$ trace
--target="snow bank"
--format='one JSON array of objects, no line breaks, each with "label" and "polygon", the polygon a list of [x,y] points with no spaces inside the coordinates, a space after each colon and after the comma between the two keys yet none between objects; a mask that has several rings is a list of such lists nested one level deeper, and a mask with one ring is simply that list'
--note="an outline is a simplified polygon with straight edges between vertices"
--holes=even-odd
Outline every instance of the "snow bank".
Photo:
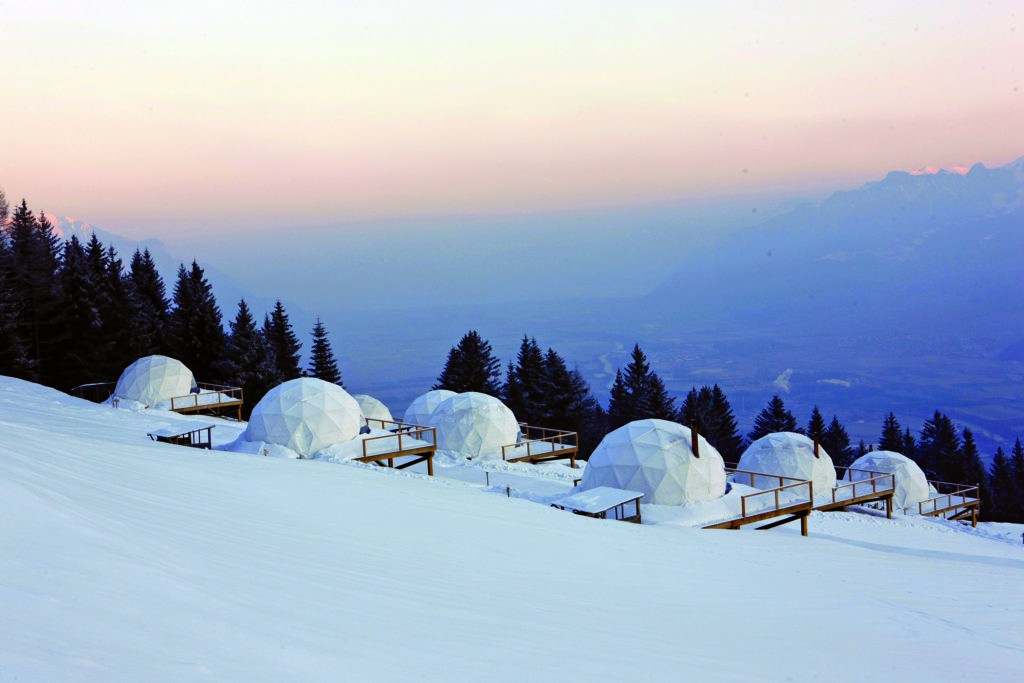
[{"label": "snow bank", "polygon": [[[893,520],[854,513],[811,514],[809,539],[792,524],[768,532],[704,531],[667,525],[642,526],[588,519],[523,500],[482,493],[479,487],[374,468],[210,452],[150,442],[145,433],[167,422],[196,420],[165,413],[111,410],[27,383],[0,379],[0,678],[24,680],[483,680],[494,681],[751,680],[943,680],[960,675],[986,681],[1017,680],[1024,646],[1024,593],[1019,588],[1024,562],[1020,525],[979,525],[978,531],[944,520],[898,515]],[[830,638],[794,638],[823,631],[823,615],[838,615],[827,624]],[[212,418],[215,435],[241,428]],[[417,634],[395,647],[397,625]],[[601,609],[585,609],[595,595]]]}]

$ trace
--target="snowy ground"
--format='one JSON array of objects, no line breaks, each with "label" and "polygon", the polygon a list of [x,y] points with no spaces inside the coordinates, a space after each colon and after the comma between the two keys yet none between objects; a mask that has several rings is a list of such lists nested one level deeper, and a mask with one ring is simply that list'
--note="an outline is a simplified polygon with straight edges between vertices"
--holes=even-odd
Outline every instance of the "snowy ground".
[{"label": "snowy ground", "polygon": [[[850,513],[813,513],[809,539],[790,526],[768,531],[706,531],[670,525],[642,526],[588,519],[455,480],[357,465],[202,451],[149,442],[146,432],[184,417],[153,411],[138,413],[89,404],[31,384],[0,379],[0,678],[26,680],[590,680],[781,679],[806,680],[1018,680],[1024,663],[1024,553],[1018,525],[980,524],[977,530],[943,520]],[[216,443],[232,442],[241,427],[212,419]],[[573,472],[552,467],[547,486],[568,489]],[[509,465],[498,476],[536,478]],[[451,463],[450,469],[465,474],[475,468]]]}]

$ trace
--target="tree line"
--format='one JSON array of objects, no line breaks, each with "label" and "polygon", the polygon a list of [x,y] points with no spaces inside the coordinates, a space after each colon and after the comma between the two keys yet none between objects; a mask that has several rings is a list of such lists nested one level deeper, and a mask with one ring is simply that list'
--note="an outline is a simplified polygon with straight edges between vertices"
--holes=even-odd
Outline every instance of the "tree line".
[{"label": "tree line", "polygon": [[148,249],[136,250],[126,267],[114,247],[104,245],[94,233],[85,244],[75,235],[64,242],[44,213],[34,214],[24,200],[11,211],[1,191],[0,195],[0,374],[36,381],[66,391],[83,384],[111,381],[138,358],[159,353],[182,361],[199,381],[243,387],[249,409],[271,388],[284,381],[306,375],[343,385],[326,328],[318,318],[313,328],[309,366],[300,367],[302,345],[280,300],[265,314],[261,326],[244,298],[238,304],[236,315],[225,330],[220,309],[203,268],[196,261],[179,267],[171,297]]},{"label": "tree line", "polygon": [[[192,370],[197,380],[243,387],[248,411],[276,384],[305,375],[344,385],[326,328],[318,318],[314,326],[308,367],[301,367],[301,345],[280,299],[260,324],[244,298],[225,330],[213,289],[197,261],[179,267],[171,297],[148,249],[136,250],[126,268],[113,246],[104,246],[95,234],[84,244],[74,235],[64,242],[43,212],[34,215],[24,200],[12,210],[0,190],[0,373],[68,390],[81,384],[110,381],[138,358],[159,353],[178,359]],[[677,404],[637,344],[626,366],[616,372],[607,409],[596,400],[584,376],[553,349],[542,350],[535,338],[524,335],[516,358],[503,370],[488,341],[472,330],[451,348],[435,387],[459,392],[477,391],[501,398],[519,419],[532,424],[578,432],[584,458],[611,431],[633,420],[652,418],[670,420],[698,430],[729,462],[737,462],[750,441],[776,431],[800,432],[818,440],[837,466],[845,467],[868,449],[862,440],[855,448],[836,415],[827,423],[816,406],[803,428],[778,395],[772,397],[744,437],[725,393],[718,385],[695,387]],[[884,419],[878,446],[913,458],[931,479],[981,485],[984,518],[995,521],[1024,521],[1024,451],[1019,438],[1009,454],[999,448],[986,472],[970,429],[958,430],[949,417],[936,410],[916,438],[890,412]]]},{"label": "tree line", "polygon": [[[806,426],[801,425],[779,395],[774,395],[755,417],[752,429],[743,436],[726,394],[718,385],[693,387],[678,405],[637,343],[627,364],[616,372],[607,409],[594,398],[589,385],[578,369],[571,369],[553,348],[543,352],[535,339],[524,334],[515,360],[508,363],[502,380],[502,367],[489,342],[472,329],[451,349],[433,388],[459,392],[476,391],[500,398],[522,422],[579,432],[581,457],[586,457],[607,433],[637,419],[665,419],[697,430],[729,462],[736,463],[750,443],[772,432],[797,432],[816,440],[838,467],[846,468],[870,449],[862,440],[855,447],[836,414],[828,422],[815,405]],[[950,418],[937,410],[916,438],[891,412],[884,418],[878,448],[900,453],[915,461],[931,480],[979,485],[983,518],[992,521],[1024,521],[1024,451],[1019,438],[1009,456],[1000,447],[986,472],[970,428],[958,430]]]}]

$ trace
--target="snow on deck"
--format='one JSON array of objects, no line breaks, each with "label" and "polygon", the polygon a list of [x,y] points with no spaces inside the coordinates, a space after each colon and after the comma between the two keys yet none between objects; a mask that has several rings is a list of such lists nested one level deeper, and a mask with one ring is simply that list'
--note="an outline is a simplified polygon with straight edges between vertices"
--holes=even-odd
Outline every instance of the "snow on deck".
[{"label": "snow on deck", "polygon": [[[0,378],[0,669],[3,678],[29,680],[572,680],[940,680],[961,676],[976,680],[1017,680],[1024,655],[1023,526],[979,524],[978,530],[934,518],[812,512],[808,539],[789,526],[767,532],[707,531],[666,525],[640,526],[585,518],[445,479],[377,468],[196,450],[151,442],[144,434],[178,417],[157,411],[132,412],[94,405],[27,383]],[[212,419],[218,440],[232,439],[243,428]],[[547,481],[569,487],[553,471]]]},{"label": "snow on deck", "polygon": [[207,422],[202,422],[194,420],[187,420],[168,425],[157,427],[149,431],[147,435],[158,437],[177,437],[188,433],[215,427]]},{"label": "snow on deck", "polygon": [[643,497],[644,493],[603,486],[576,492],[568,496],[553,501],[553,503],[569,509],[592,514],[606,511],[612,508]]}]

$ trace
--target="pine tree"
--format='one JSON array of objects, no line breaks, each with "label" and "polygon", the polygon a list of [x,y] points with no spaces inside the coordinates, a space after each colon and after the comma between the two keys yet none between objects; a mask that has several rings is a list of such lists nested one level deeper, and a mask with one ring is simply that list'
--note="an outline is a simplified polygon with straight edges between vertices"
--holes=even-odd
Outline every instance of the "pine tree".
[{"label": "pine tree", "polygon": [[[9,256],[5,235],[0,229],[0,374],[29,380],[34,379],[34,368],[18,336],[17,317],[18,305],[8,281],[9,275]],[[0,226],[6,218],[5,198],[0,190]]]},{"label": "pine tree", "polygon": [[1011,478],[1008,485],[1012,492],[1011,497],[1012,506],[1009,511],[1011,521],[1019,523],[1024,521],[1024,447],[1018,436],[1011,452],[1010,463]]},{"label": "pine tree", "polygon": [[106,249],[99,239],[95,232],[93,232],[88,243],[85,248],[86,258],[90,279],[95,283],[99,283],[105,276],[108,270],[107,255]]},{"label": "pine tree", "polygon": [[136,251],[132,259],[128,275],[128,283],[131,306],[135,321],[133,336],[135,355],[139,357],[170,353],[166,336],[170,303],[166,297],[165,285],[147,248],[142,252]]},{"label": "pine tree", "polygon": [[149,353],[142,353],[138,342],[139,328],[138,312],[132,298],[131,287],[122,262],[114,246],[108,246],[105,256],[106,268],[100,285],[103,294],[100,305],[101,335],[105,342],[106,356],[102,364],[106,377],[118,376],[133,361]]},{"label": "pine tree", "polygon": [[199,381],[215,382],[221,379],[219,370],[223,365],[222,358],[224,351],[225,337],[220,309],[217,305],[212,289],[201,267],[193,260],[191,270],[180,265],[173,299],[174,307],[169,316],[168,343],[171,355],[185,364]]},{"label": "pine tree", "polygon": [[670,397],[662,380],[652,369],[643,352],[637,343],[632,351],[630,363],[625,367],[625,372],[617,371],[615,383],[612,387],[608,415],[611,428],[616,429],[634,420],[649,419],[675,420],[678,415],[674,399]]},{"label": "pine tree", "polygon": [[786,409],[783,401],[780,396],[775,394],[767,405],[755,418],[753,430],[748,434],[749,440],[754,441],[768,434],[780,432],[799,432],[798,423],[792,413]]},{"label": "pine tree", "polygon": [[104,379],[100,362],[103,356],[101,330],[96,289],[85,251],[77,236],[73,235],[65,245],[60,277],[60,283],[63,294],[60,323],[63,329],[62,352],[55,362],[51,375],[57,387],[67,390],[82,383],[100,381]]},{"label": "pine tree", "polygon": [[1001,522],[1024,521],[1015,516],[1019,507],[1020,492],[1016,487],[1013,467],[1010,460],[1000,446],[994,455],[988,477],[989,502],[987,507],[989,520]]},{"label": "pine tree", "polygon": [[917,448],[916,440],[912,434],[909,427],[906,427],[904,433],[902,443],[902,451],[897,451],[909,458],[914,459],[916,458]]},{"label": "pine tree", "polygon": [[222,377],[232,385],[242,387],[245,401],[243,408],[243,417],[247,417],[255,405],[267,392],[281,381],[269,343],[262,331],[258,329],[247,303],[242,299],[239,304],[235,319],[229,323],[230,333],[227,339],[225,356],[219,369]]},{"label": "pine tree", "polygon": [[832,459],[833,463],[836,467],[845,468],[850,466],[854,459],[854,455],[847,432],[835,414],[820,440],[820,444]]},{"label": "pine tree", "polygon": [[609,428],[614,430],[637,418],[639,412],[636,402],[626,386],[622,371],[617,368],[615,379],[610,390],[609,408],[607,412]]},{"label": "pine tree", "polygon": [[939,411],[935,411],[933,417],[924,423],[918,443],[916,458],[918,465],[932,478],[942,481],[958,483],[962,475],[957,456],[961,444],[957,430],[950,419]]},{"label": "pine tree", "polygon": [[543,358],[542,384],[538,389],[537,397],[539,402],[534,405],[536,423],[546,427],[578,432],[580,456],[587,457],[603,436],[603,422],[598,403],[591,393],[589,385],[577,368],[569,370],[564,359],[550,347]]},{"label": "pine tree", "polygon": [[809,421],[806,433],[808,437],[820,444],[827,428],[823,418],[816,404],[813,408],[811,417]]},{"label": "pine tree", "polygon": [[883,422],[883,426],[879,442],[879,449],[885,451],[889,451],[901,453],[904,445],[904,436],[900,425],[894,413],[890,412],[885,418]]},{"label": "pine tree", "polygon": [[712,443],[722,456],[730,462],[738,462],[745,447],[745,443],[729,401],[720,386],[716,384],[712,387],[712,398],[711,423],[714,427],[713,432],[714,441]]},{"label": "pine tree", "polygon": [[59,241],[44,214],[37,220],[23,199],[12,215],[6,228],[9,242],[9,284],[15,301],[20,302],[16,310],[19,341],[26,349],[40,379],[45,383],[53,383],[55,369],[53,358],[59,339],[59,330],[55,324],[59,301],[57,275],[59,260]]},{"label": "pine tree", "polygon": [[277,300],[269,318],[269,326],[265,326],[264,332],[268,339],[275,358],[277,371],[283,381],[299,378],[303,374],[300,365],[301,356],[300,351],[302,346],[297,337],[290,322],[289,317],[281,301]]},{"label": "pine tree", "polygon": [[339,369],[329,340],[327,331],[319,317],[316,320],[312,335],[312,342],[310,363],[307,375],[344,387]]},{"label": "pine tree", "polygon": [[729,402],[720,387],[716,384],[712,387],[704,386],[699,389],[693,387],[681,404],[677,418],[678,422],[697,431],[722,455],[726,462],[737,462],[742,454],[744,444]]},{"label": "pine tree", "polygon": [[450,349],[445,365],[432,389],[445,389],[459,393],[468,392],[478,392],[497,397],[501,397],[500,374],[501,363],[493,356],[491,344],[482,338],[474,329],[464,335],[457,346]]},{"label": "pine tree", "polygon": [[974,440],[972,431],[968,428],[964,428],[962,434],[962,443],[958,457],[962,469],[962,477],[958,483],[979,485],[980,513],[984,515],[990,514],[989,506],[990,504],[985,469]]},{"label": "pine tree", "polygon": [[547,370],[544,355],[535,339],[524,335],[515,363],[509,363],[506,382],[502,389],[502,394],[504,402],[520,420],[536,425],[543,416],[545,374]]}]

